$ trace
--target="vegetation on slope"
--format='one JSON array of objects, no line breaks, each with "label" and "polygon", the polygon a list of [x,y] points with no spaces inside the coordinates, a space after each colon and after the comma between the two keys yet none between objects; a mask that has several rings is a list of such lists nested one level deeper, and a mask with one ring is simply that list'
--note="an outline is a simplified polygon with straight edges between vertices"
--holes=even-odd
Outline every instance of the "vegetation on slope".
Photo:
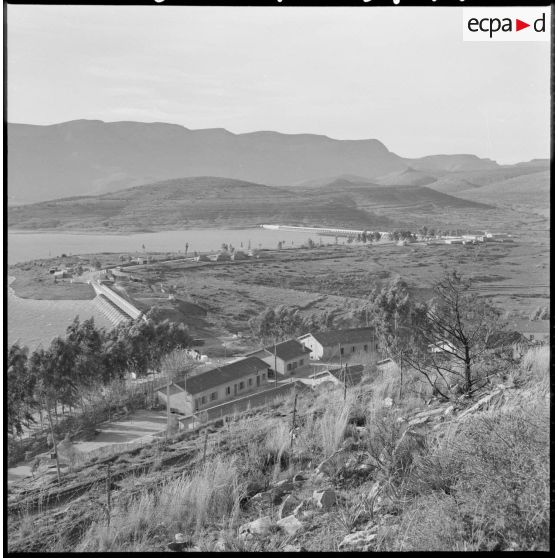
[{"label": "vegetation on slope", "polygon": [[[64,514],[30,512],[17,516],[17,495],[10,495],[9,542],[10,551],[160,551],[168,548],[208,550],[356,550],[383,551],[406,550],[549,550],[550,471],[549,466],[549,347],[530,349],[520,362],[491,378],[491,385],[472,399],[460,397],[448,403],[439,402],[418,375],[406,371],[399,400],[399,369],[388,369],[380,373],[368,368],[363,383],[348,389],[344,400],[342,387],[320,392],[300,391],[293,426],[293,396],[262,412],[252,411],[207,429],[208,434],[178,434],[166,444],[111,456],[114,482],[109,526],[101,504],[106,498],[103,490],[91,490],[87,497],[64,503]],[[76,468],[73,477],[86,475],[91,485],[104,479],[104,464],[90,463]],[[297,520],[291,533],[278,520],[288,498],[301,508],[287,512]],[[333,502],[319,507],[319,492],[333,490]],[[260,532],[249,532],[249,524],[259,518]]]},{"label": "vegetation on slope", "polygon": [[355,203],[341,192],[313,195],[309,195],[232,179],[211,177],[197,177],[172,180],[133,188],[99,196],[75,197],[10,208],[8,214],[8,227],[20,229],[49,229],[115,231],[145,231],[190,228],[253,226],[267,222],[304,225],[324,225],[346,227],[385,228],[392,224],[390,219],[359,209]]}]

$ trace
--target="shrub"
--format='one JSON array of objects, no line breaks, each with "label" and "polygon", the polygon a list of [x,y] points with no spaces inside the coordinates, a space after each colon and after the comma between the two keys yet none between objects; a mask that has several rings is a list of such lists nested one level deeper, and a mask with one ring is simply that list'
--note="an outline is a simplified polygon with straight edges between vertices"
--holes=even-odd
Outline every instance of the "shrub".
[{"label": "shrub", "polygon": [[416,459],[406,484],[409,493],[419,494],[412,505],[406,508],[392,541],[399,541],[393,550],[548,550],[550,521],[549,409],[544,399],[534,402],[504,406],[500,409],[475,414],[459,424],[441,440],[432,442],[426,455]]}]

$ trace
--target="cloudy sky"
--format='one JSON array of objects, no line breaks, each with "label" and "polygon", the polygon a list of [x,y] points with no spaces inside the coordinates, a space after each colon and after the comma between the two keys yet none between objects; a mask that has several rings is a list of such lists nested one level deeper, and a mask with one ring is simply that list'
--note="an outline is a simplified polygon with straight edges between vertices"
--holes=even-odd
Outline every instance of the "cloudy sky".
[{"label": "cloudy sky", "polygon": [[550,155],[550,43],[504,42],[462,42],[462,10],[458,8],[375,8],[368,5],[358,8],[309,8],[173,7],[162,4],[151,6],[8,6],[8,121],[46,125],[76,119],[155,121],[178,123],[190,128],[223,127],[236,133],[270,129],[287,133],[317,133],[340,139],[378,138],[400,156],[414,157],[440,153],[471,153],[509,163]]}]

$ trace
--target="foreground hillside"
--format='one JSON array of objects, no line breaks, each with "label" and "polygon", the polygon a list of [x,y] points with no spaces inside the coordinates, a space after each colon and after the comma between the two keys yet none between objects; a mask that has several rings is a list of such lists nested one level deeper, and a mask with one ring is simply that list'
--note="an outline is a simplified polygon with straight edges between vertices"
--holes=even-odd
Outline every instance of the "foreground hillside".
[{"label": "foreground hillside", "polygon": [[287,185],[323,177],[353,174],[371,178],[405,170],[409,165],[421,170],[433,168],[438,172],[498,168],[496,162],[471,155],[443,155],[417,159],[405,159],[390,151],[377,139],[355,140],[338,140],[316,134],[285,134],[268,131],[240,134],[234,134],[222,128],[193,130],[175,124],[128,122],[104,122],[97,120],[77,120],[48,126],[8,123],[8,198],[11,203],[29,203],[62,197],[88,195],[114,191],[132,186],[191,176],[223,176],[246,181],[277,185]]},{"label": "foreground hillside", "polygon": [[[362,383],[348,388],[345,401],[342,386],[315,391],[298,387],[296,400],[292,394],[262,411],[255,410],[190,434],[180,434],[147,447],[76,461],[60,487],[39,479],[23,488],[12,488],[8,496],[8,551],[18,552],[207,550],[212,551],[380,551],[423,550],[446,551],[549,550],[550,510],[549,417],[549,349],[545,347],[530,350],[520,363],[512,364],[471,399],[457,396],[451,401],[438,401],[418,378],[406,372],[399,400],[399,369],[379,373],[368,367]],[[106,469],[112,463],[111,506],[106,509]]]},{"label": "foreground hillside", "polygon": [[175,229],[192,227],[233,226],[252,226],[262,223],[275,223],[301,225],[323,225],[384,230],[399,224],[407,225],[406,215],[410,213],[429,214],[445,210],[483,210],[491,207],[454,197],[423,187],[379,187],[339,180],[318,189],[290,190],[226,178],[210,177],[197,177],[173,180],[131,188],[98,196],[76,197],[8,208],[8,227],[22,229],[47,229],[121,231]]}]

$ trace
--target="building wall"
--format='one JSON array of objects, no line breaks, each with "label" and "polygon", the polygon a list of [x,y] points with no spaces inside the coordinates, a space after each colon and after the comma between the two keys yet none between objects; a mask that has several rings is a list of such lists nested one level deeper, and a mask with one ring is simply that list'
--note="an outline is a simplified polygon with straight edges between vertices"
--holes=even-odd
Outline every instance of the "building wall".
[{"label": "building wall", "polygon": [[275,370],[275,360],[277,364],[277,373],[284,375],[290,375],[295,374],[297,369],[301,367],[309,365],[309,354],[305,353],[304,355],[301,355],[296,358],[285,361],[278,356],[276,359],[274,354],[263,357],[259,357],[267,363],[272,370]]},{"label": "building wall", "polygon": [[324,349],[322,345],[311,335],[297,339],[301,344],[311,350],[311,352],[309,355],[309,359],[314,360],[318,360],[322,359],[324,353]]},{"label": "building wall", "polygon": [[267,383],[267,369],[262,369],[257,372],[252,373],[234,381],[197,393],[192,396],[192,407],[194,411],[214,406],[226,401],[246,394]]},{"label": "building wall", "polygon": [[340,359],[346,360],[355,355],[364,355],[372,352],[372,339],[371,341],[346,343],[339,345],[331,346],[327,346],[323,348],[322,360]]},{"label": "building wall", "polygon": [[[183,392],[172,394],[170,397],[170,408],[176,409],[176,410],[185,414],[191,414],[191,400],[186,404],[186,398],[184,392]],[[157,392],[160,403],[166,406],[166,394],[163,389]]]}]

